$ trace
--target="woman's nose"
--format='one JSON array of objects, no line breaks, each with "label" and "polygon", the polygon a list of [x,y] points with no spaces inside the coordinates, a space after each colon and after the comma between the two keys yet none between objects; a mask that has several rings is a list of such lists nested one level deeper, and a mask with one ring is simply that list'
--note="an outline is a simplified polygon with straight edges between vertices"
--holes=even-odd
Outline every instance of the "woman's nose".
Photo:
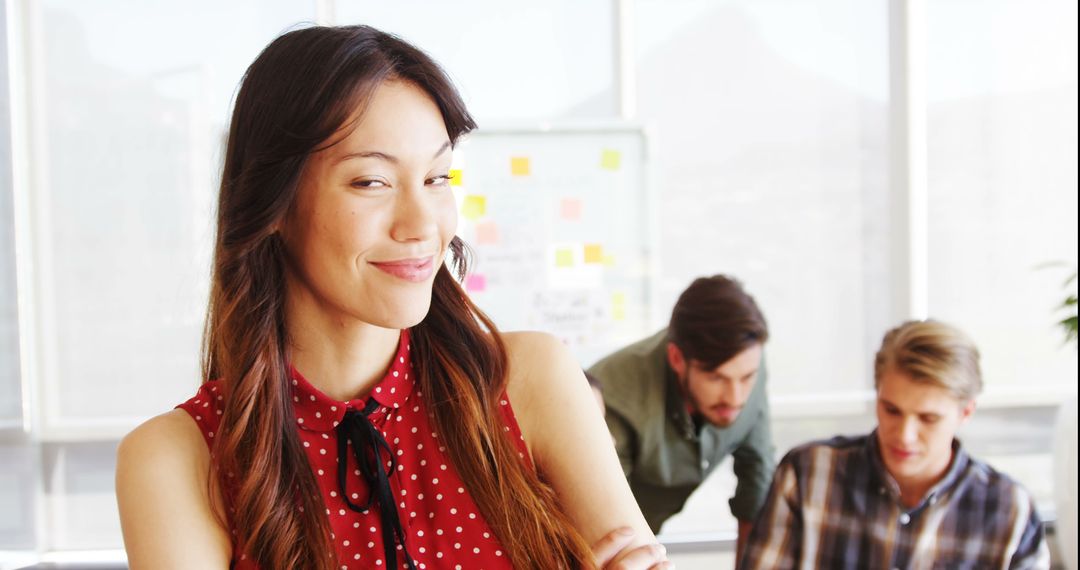
[{"label": "woman's nose", "polygon": [[394,216],[391,228],[391,237],[396,241],[423,241],[433,238],[438,232],[438,228],[436,211],[439,205],[435,196],[422,183],[415,187],[410,187],[405,189],[398,194],[394,210]]}]

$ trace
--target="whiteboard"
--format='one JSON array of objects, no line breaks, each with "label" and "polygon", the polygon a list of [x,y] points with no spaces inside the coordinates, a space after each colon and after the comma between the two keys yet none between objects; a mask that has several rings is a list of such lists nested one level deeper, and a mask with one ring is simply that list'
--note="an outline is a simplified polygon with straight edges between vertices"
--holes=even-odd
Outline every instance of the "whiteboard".
[{"label": "whiteboard", "polygon": [[604,355],[649,333],[649,312],[653,277],[645,133],[637,126],[616,126],[590,129],[480,130],[470,135],[455,152],[454,183],[460,208],[459,234],[475,252],[471,269],[463,284],[472,299],[487,313],[501,330],[541,330],[557,336],[571,348],[584,367]]}]

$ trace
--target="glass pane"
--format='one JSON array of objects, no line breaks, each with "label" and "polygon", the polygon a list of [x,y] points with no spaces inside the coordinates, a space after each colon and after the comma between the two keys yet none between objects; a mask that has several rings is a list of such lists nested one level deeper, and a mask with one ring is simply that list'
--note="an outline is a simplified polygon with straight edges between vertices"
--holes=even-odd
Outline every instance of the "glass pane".
[{"label": "glass pane", "polygon": [[495,0],[464,0],[447,3],[436,0],[407,0],[396,2],[339,2],[336,7],[336,19],[339,24],[367,24],[400,36],[426,51],[445,68],[461,90],[468,106],[482,127],[491,127],[502,121],[538,121],[559,118],[610,118],[615,116],[613,2],[605,0],[560,0],[538,3],[506,2]]},{"label": "glass pane", "polygon": [[[1077,371],[1076,349],[1064,347],[1064,335],[1054,323],[1065,316],[1054,310],[1066,297],[1063,281],[1077,266],[1077,3],[1070,0],[1029,2],[944,0],[928,3],[929,35],[928,85],[929,103],[929,314],[951,321],[970,332],[981,349],[988,394],[1000,389],[1044,392],[1069,385],[1074,393]],[[1047,262],[1061,262],[1064,266],[1038,269]]]},{"label": "glass pane", "polygon": [[[21,414],[20,366],[16,288],[13,197],[12,192],[12,158],[10,114],[9,81],[7,70],[8,55],[6,25],[0,31],[0,57],[0,86],[0,157],[0,426],[20,424]],[[0,25],[6,24],[7,8],[0,5]]]},{"label": "glass pane", "polygon": [[35,500],[39,478],[38,461],[35,448],[29,444],[16,442],[0,443],[0,488],[0,551],[9,550],[35,550]]},{"label": "glass pane", "polygon": [[42,449],[46,508],[49,515],[45,548],[49,550],[112,549],[124,548],[114,487],[117,442],[80,443],[46,444]]},{"label": "glass pane", "polygon": [[[766,350],[777,452],[816,437],[829,437],[844,428],[864,429],[870,422],[865,416],[848,416],[812,422],[803,417],[784,419],[785,412],[809,409],[808,397],[829,403],[871,388],[870,360],[891,315],[888,211],[888,30],[886,1],[831,0],[808,3],[789,0],[691,1],[642,0],[637,3],[639,115],[652,134],[654,180],[660,232],[657,319],[666,320],[677,297],[694,277],[722,272],[738,277],[755,297],[769,320],[771,337]],[[683,511],[664,524],[663,534],[719,533],[734,537],[736,522],[726,505],[736,486],[729,459],[689,499]],[[853,398],[854,412],[863,409]]]},{"label": "glass pane", "polygon": [[887,2],[844,0],[814,2],[746,0],[725,2],[642,0],[637,7],[639,108],[642,121],[651,128],[660,232],[659,318],[666,320],[678,294],[697,276],[724,272],[740,278],[765,311],[772,337],[767,348],[770,389],[776,405],[799,397],[870,389],[869,360],[889,319],[889,289],[887,192],[888,56]]},{"label": "glass pane", "polygon": [[266,43],[295,22],[313,19],[313,4],[280,1],[219,4],[205,0],[188,3],[79,2],[72,0],[52,0],[31,6],[31,88],[36,111],[32,128],[40,147],[34,149],[36,245],[39,255],[45,360],[47,425],[117,418],[137,418],[167,410],[190,396],[198,382],[198,346],[207,290],[213,202],[229,102],[243,71]]}]

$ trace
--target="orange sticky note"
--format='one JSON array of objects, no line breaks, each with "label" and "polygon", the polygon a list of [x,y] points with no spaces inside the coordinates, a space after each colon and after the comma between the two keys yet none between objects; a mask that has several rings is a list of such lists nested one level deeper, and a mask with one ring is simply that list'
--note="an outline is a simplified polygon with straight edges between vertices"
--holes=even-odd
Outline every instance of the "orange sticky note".
[{"label": "orange sticky note", "polygon": [[582,202],[580,199],[572,198],[563,198],[560,203],[560,215],[562,219],[572,221],[580,220],[582,211]]},{"label": "orange sticky note", "polygon": [[462,186],[462,169],[451,169],[449,172],[451,186]]},{"label": "orange sticky note", "polygon": [[498,226],[493,222],[481,222],[476,224],[476,240],[478,244],[495,244],[499,242],[499,233]]},{"label": "orange sticky note", "polygon": [[531,170],[530,159],[527,157],[511,157],[510,164],[511,174],[514,176],[528,176]]},{"label": "orange sticky note", "polygon": [[471,274],[466,277],[465,287],[467,291],[474,292],[483,292],[486,288],[486,277],[482,274]]},{"label": "orange sticky note", "polygon": [[584,260],[586,264],[601,264],[604,260],[603,249],[602,245],[596,244],[586,244],[584,248]]},{"label": "orange sticky note", "polygon": [[556,267],[572,267],[574,264],[574,257],[572,249],[566,248],[558,248],[555,253],[555,261]]},{"label": "orange sticky note", "polygon": [[469,195],[465,197],[462,209],[462,214],[466,219],[475,220],[483,217],[486,213],[486,197],[482,195]]},{"label": "orange sticky note", "polygon": [[610,149],[604,149],[601,154],[600,166],[604,169],[609,170],[618,170],[621,165],[621,154],[618,150]]}]

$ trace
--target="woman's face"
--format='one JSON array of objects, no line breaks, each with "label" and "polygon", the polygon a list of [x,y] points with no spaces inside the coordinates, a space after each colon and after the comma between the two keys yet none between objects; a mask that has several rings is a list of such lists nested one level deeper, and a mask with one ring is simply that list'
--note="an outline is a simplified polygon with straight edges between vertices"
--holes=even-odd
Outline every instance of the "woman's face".
[{"label": "woman's face", "polygon": [[451,162],[451,142],[439,109],[427,93],[409,82],[385,81],[375,91],[359,123],[340,143],[311,155],[302,174],[298,195],[281,228],[289,259],[287,297],[291,312],[320,317],[333,326],[344,326],[359,321],[386,328],[407,328],[420,322],[428,312],[434,277],[441,265],[456,228],[456,203],[447,178]]}]

